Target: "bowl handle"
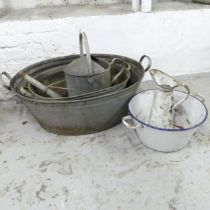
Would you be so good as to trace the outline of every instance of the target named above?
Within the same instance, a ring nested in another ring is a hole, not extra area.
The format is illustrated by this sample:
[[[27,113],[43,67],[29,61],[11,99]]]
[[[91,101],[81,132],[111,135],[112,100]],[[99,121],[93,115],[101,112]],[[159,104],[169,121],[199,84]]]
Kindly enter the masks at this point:
[[[126,116],[122,118],[122,122],[127,128],[131,129],[135,129],[139,127],[139,125],[136,125],[132,123],[131,125],[130,120],[131,122],[133,118],[130,116]]]
[[[204,96],[203,96],[199,94],[197,94],[191,93],[190,95],[198,99],[203,102],[205,102],[206,101]]]

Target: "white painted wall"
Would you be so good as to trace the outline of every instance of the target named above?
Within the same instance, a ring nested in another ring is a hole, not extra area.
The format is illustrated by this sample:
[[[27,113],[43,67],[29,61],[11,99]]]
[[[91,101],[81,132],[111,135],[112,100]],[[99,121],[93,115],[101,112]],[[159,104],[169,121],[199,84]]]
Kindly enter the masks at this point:
[[[67,6],[83,4],[89,4],[87,3],[94,4],[106,4],[119,3],[131,1],[131,0],[91,0],[0,0],[0,8],[10,8],[14,9],[31,8],[42,7],[46,6],[50,7],[57,6]]]
[[[209,23],[210,17],[210,10],[197,10],[189,11],[183,11],[165,12],[144,14],[140,13],[134,13],[126,15],[83,17],[71,17],[62,19],[6,22],[0,23],[0,70],[9,72],[13,74],[25,67],[36,62],[49,58],[66,55],[79,52],[78,45],[78,34],[80,30],[85,31],[88,35],[91,51],[101,53],[110,53],[128,56],[135,59],[139,59],[141,55],[146,54],[152,57],[154,68],[159,68],[173,75],[202,72],[210,70],[210,27]]]
[[[4,0],[0,0],[0,9],[3,8],[19,9],[28,8],[46,7],[63,6],[67,6],[85,4],[95,4],[102,5],[107,4],[126,3],[131,3],[132,1],[132,0]],[[174,1],[172,0],[151,0],[154,4],[158,2],[163,2]],[[192,0],[180,0],[178,1],[185,2],[192,2]],[[138,1],[137,0],[133,0],[133,3],[134,1]],[[140,2],[142,1],[140,0],[139,0]]]
[[[32,8],[43,7],[66,6],[76,5],[85,4],[91,4],[102,5],[107,4],[126,3],[130,3],[133,1],[131,0],[0,0],[0,8],[8,8],[15,9]],[[150,0],[154,3],[161,2],[165,2],[172,1],[174,0]],[[185,2],[192,2],[192,0],[180,0],[178,1]],[[140,0],[139,0],[140,2],[142,1]],[[135,1],[137,0],[132,0]]]

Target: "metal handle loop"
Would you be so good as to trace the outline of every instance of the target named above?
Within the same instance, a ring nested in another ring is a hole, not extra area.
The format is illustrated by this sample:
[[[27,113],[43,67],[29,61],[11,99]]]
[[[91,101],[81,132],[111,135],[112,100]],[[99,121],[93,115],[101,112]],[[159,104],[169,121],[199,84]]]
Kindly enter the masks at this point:
[[[11,89],[10,85],[8,86],[4,81],[3,76],[5,76],[9,81],[10,83],[12,79],[12,77],[6,72],[2,72],[0,75],[0,79],[3,85],[6,89],[11,91]]]
[[[173,91],[175,88],[180,87],[184,87],[187,91],[186,96],[178,102],[177,103],[173,105],[172,110],[175,109],[175,108],[186,100],[187,100],[190,95],[190,90],[188,86],[184,84],[179,84],[175,86],[171,89]]]
[[[130,124],[128,121],[129,119],[129,121],[133,119],[131,116],[126,116],[122,118],[122,122],[127,128],[131,129],[135,129],[139,127],[139,126],[134,124]]]
[[[122,68],[118,74],[112,79],[111,84],[113,84],[120,76],[124,71],[130,71],[131,67],[131,65],[122,61],[121,59],[117,58],[113,58],[110,64],[109,65],[109,70],[110,70],[112,65],[117,61],[119,61],[124,65],[125,64],[128,66],[126,68],[122,67]]]
[[[206,101],[204,96],[203,96],[199,94],[191,94],[193,93],[189,94],[194,97],[203,102],[205,102]]]
[[[0,101],[7,101],[13,98],[14,98],[15,95],[11,89],[10,82],[11,84],[12,77],[6,72],[2,72],[0,75],[0,80],[3,86],[3,88],[6,88],[4,89],[10,92],[7,92],[7,93],[0,89],[1,94],[2,93],[4,98],[0,98]],[[9,81],[9,86],[6,84],[3,78],[4,75]]]
[[[125,63],[127,62],[120,60],[122,59],[117,58],[113,58],[110,64],[109,63],[110,66],[116,62],[118,61],[119,62],[124,65],[125,65],[125,69],[129,71],[130,71],[131,67],[131,66],[129,63]]]
[[[146,55],[144,55],[140,58],[139,63],[141,66],[143,61],[145,58],[148,60],[148,64],[144,71],[146,72],[150,69],[152,65],[152,61],[150,57]]]
[[[86,34],[84,33],[86,32],[81,32],[79,35],[79,40],[80,52],[80,56],[81,58],[84,57],[84,53],[83,46],[83,44],[86,52],[86,55],[88,67],[88,75],[91,76],[93,75],[92,62],[90,52],[90,50]]]

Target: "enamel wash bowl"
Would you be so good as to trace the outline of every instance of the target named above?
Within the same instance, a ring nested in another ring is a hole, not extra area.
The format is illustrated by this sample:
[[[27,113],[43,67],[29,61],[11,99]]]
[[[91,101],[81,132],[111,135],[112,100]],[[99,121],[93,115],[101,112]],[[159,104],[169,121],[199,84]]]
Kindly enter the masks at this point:
[[[170,152],[179,150],[185,146],[189,142],[192,135],[205,121],[207,119],[208,113],[207,109],[204,103],[199,99],[192,95],[182,104],[177,108],[177,112],[174,121],[177,127],[171,129],[156,127],[148,123],[152,104],[153,97],[156,90],[147,90],[142,92],[141,92],[132,98],[129,104],[129,113],[130,115],[123,118],[123,122],[127,127],[132,129],[136,129],[138,135],[143,144],[152,149],[159,151],[166,152]],[[174,91],[174,98],[175,102],[178,101],[185,96],[186,93],[178,91]]]

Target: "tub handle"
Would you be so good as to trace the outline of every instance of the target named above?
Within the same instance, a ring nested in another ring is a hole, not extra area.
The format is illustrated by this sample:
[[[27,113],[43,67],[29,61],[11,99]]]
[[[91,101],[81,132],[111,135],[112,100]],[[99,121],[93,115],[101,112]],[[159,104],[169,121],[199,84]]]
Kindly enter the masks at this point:
[[[122,61],[121,59],[117,58],[113,58],[110,64],[109,65],[109,70],[110,70],[112,65],[118,61],[119,62],[123,64],[124,66],[125,64],[125,69],[123,66],[122,68],[118,74],[112,79],[111,84],[115,84],[114,83],[120,76],[124,71],[130,71],[131,67],[131,65]]]
[[[146,55],[144,55],[140,58],[139,63],[141,66],[143,61],[143,60],[147,59],[148,61],[147,67],[143,70],[146,72],[150,69],[152,65],[152,61],[150,57]]]
[[[119,58],[113,58],[110,64],[109,63],[110,66],[115,63],[117,62],[123,65],[126,70],[130,71],[131,67],[132,66],[128,63],[124,61]]]
[[[126,116],[122,118],[122,122],[127,128],[131,129],[135,129],[139,127],[139,126],[134,124],[133,122],[132,124],[128,121],[131,121],[133,118],[130,116]]]
[[[4,88],[8,91],[10,92],[6,92],[0,89],[0,91],[2,94],[4,98],[0,98],[0,101],[7,101],[15,97],[15,95],[11,89],[11,82],[12,78],[9,73],[5,72],[2,72],[0,75],[0,82],[2,83],[3,87]],[[5,76],[9,81],[9,85],[8,86],[4,79],[3,77]]]
[[[5,89],[6,87],[6,89],[11,91],[10,83],[12,79],[13,78],[9,75],[10,74],[6,72],[2,72],[0,75],[0,79],[4,87]],[[9,81],[9,86],[6,84],[3,78],[4,75]]]

